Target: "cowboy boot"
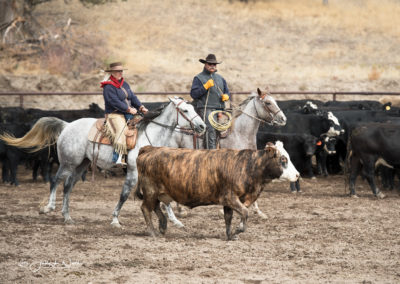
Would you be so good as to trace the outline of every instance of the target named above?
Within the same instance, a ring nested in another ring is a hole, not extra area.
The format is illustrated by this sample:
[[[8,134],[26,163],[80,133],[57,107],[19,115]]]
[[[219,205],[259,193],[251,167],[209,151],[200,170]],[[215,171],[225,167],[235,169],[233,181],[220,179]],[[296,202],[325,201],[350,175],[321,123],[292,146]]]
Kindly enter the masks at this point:
[[[125,167],[127,165],[123,160],[122,162],[122,158],[123,154],[119,154],[118,158],[116,162],[116,166],[119,167]]]

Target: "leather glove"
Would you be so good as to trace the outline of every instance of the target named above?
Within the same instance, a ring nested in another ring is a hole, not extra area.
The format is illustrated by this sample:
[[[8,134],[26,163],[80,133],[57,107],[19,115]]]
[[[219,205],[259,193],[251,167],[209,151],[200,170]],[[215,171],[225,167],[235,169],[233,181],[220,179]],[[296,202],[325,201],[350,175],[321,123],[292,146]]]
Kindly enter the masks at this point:
[[[212,87],[214,86],[214,82],[213,79],[210,79],[203,85],[206,90],[207,90]]]
[[[229,100],[229,95],[225,94],[224,93],[221,97],[221,100],[224,102]]]

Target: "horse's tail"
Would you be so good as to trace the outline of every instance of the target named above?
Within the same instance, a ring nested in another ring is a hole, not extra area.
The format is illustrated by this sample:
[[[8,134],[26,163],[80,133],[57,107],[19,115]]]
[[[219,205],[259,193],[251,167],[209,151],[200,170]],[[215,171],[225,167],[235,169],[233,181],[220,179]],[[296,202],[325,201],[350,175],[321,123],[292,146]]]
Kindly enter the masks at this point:
[[[7,144],[19,148],[28,148],[30,152],[35,152],[52,145],[56,143],[59,135],[64,128],[68,123],[62,120],[55,117],[43,117],[38,120],[34,125],[30,131],[20,138],[16,138],[12,135],[6,132],[0,135],[0,139],[2,140]]]

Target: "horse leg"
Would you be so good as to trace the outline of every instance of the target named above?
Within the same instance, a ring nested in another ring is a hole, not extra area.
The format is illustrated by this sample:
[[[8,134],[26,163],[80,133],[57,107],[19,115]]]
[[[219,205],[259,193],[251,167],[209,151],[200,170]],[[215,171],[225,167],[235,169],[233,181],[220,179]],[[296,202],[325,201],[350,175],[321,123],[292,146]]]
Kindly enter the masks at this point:
[[[173,224],[179,228],[185,227],[184,226],[176,217],[172,209],[171,204],[171,203],[168,204],[166,204],[165,207],[166,213],[167,211],[168,218]]]
[[[70,175],[70,171],[69,171],[62,165],[61,164],[55,176],[50,183],[50,193],[49,200],[47,205],[43,207],[41,207],[39,213],[41,214],[45,214],[55,210],[56,196],[56,191],[58,186],[60,182]]]
[[[70,217],[69,210],[69,196],[72,190],[79,178],[86,169],[90,163],[90,160],[86,159],[84,159],[82,163],[68,176],[64,184],[64,193],[63,204],[62,213],[64,217],[64,223],[68,224],[72,224],[73,222],[72,218]]]
[[[115,227],[119,228],[122,226],[121,225],[118,218],[119,216],[120,211],[123,205],[129,196],[129,195],[134,184],[136,184],[137,180],[137,172],[135,169],[135,172],[131,173],[128,172],[126,179],[123,186],[119,201],[114,210],[112,216],[113,214],[113,219],[111,223],[112,226]]]

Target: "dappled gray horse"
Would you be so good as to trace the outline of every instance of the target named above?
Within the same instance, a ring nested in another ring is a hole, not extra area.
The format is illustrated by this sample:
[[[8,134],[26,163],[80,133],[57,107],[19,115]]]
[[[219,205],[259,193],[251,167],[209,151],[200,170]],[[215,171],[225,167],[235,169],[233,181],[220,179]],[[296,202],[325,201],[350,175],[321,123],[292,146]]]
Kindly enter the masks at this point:
[[[57,186],[64,180],[64,193],[62,213],[65,223],[72,223],[69,211],[69,196],[73,187],[94,158],[97,166],[103,169],[109,169],[114,165],[112,159],[113,147],[109,145],[94,146],[88,139],[89,132],[96,119],[92,118],[83,118],[69,123],[53,117],[46,117],[39,120],[30,131],[22,138],[3,137],[6,143],[19,147],[25,148],[36,147],[35,149],[43,148],[56,142],[60,164],[59,168],[50,186],[50,195],[48,204],[40,209],[40,213],[47,213],[55,209],[56,193]],[[127,159],[127,173],[118,204],[113,213],[113,225],[120,226],[118,219],[120,209],[128,197],[132,187],[137,183],[137,174],[136,159],[140,148],[146,145],[179,147],[171,139],[172,135],[188,135],[185,133],[190,129],[198,133],[203,133],[206,127],[204,123],[194,110],[193,106],[182,99],[176,97],[170,99],[170,103],[162,110],[160,115],[149,122],[139,126],[137,142],[135,148],[129,151]]]
[[[220,148],[241,149],[257,149],[256,140],[256,136],[260,123],[265,123],[282,126],[286,125],[286,117],[277,104],[276,100],[266,92],[257,89],[257,94],[252,94],[245,100],[233,112],[233,120],[230,132],[226,138],[219,140]],[[174,134],[174,138],[177,142],[179,148],[193,148],[193,138],[189,136],[178,136]],[[175,217],[170,205],[166,205],[166,210],[169,218],[176,226],[181,227],[184,225]],[[260,211],[256,201],[254,205],[257,212],[262,218],[266,218],[265,214]],[[199,139],[198,144],[200,149],[204,149],[203,144],[203,139]]]

